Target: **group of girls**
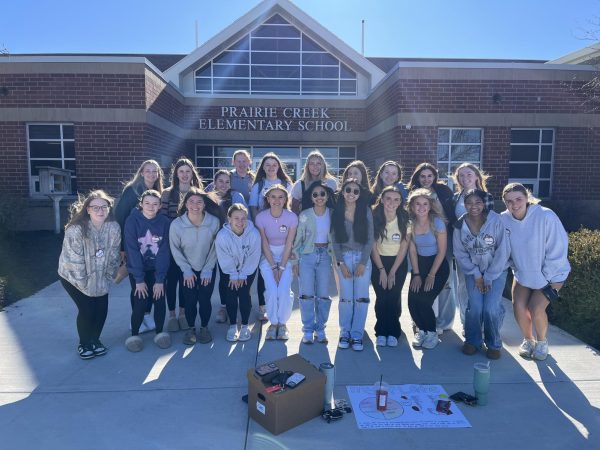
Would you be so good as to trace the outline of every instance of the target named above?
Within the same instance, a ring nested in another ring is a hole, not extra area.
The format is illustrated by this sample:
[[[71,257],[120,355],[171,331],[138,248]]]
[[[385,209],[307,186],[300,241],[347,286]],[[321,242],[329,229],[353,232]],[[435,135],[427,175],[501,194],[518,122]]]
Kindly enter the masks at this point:
[[[218,270],[220,302],[216,322],[229,322],[227,341],[247,341],[252,337],[248,325],[251,308],[250,287],[256,278],[259,301],[259,320],[269,320],[265,340],[287,340],[294,296],[291,288],[294,275],[298,277],[303,344],[327,343],[326,327],[331,306],[330,277],[333,267],[339,294],[339,348],[361,351],[369,303],[370,282],[375,290],[376,346],[397,346],[400,337],[401,291],[410,269],[408,305],[415,329],[414,348],[432,349],[439,343],[438,332],[451,327],[457,303],[465,333],[464,354],[475,354],[484,344],[488,358],[499,359],[502,345],[500,333],[504,312],[501,300],[509,263],[514,271],[513,299],[515,315],[525,337],[519,351],[522,356],[543,359],[547,356],[547,289],[560,289],[569,272],[566,234],[555,213],[539,205],[522,185],[513,183],[504,188],[503,197],[508,209],[501,216],[493,211],[493,199],[486,189],[486,175],[470,162],[460,165],[453,175],[456,193],[439,181],[437,169],[427,162],[417,166],[407,187],[403,186],[401,165],[390,160],[381,165],[371,188],[367,168],[360,160],[348,164],[339,184],[329,172],[324,158],[317,150],[308,155],[301,178],[293,184],[277,154],[265,153],[255,175],[250,171],[250,154],[240,149],[233,156],[234,170],[218,170],[213,183],[205,188],[192,162],[183,157],[174,164],[169,188],[162,190],[162,172],[156,160],[145,161],[124,191],[113,218],[111,198],[101,191],[95,191],[73,207],[72,220],[67,224],[59,268],[62,283],[78,307],[79,354],[84,360],[107,353],[99,338],[106,316],[108,287],[121,262],[127,265],[131,287],[131,335],[125,342],[130,352],[143,349],[142,331],[155,329],[154,341],[161,349],[171,346],[170,332],[185,330],[184,344],[209,343],[212,339],[208,326],[212,311],[211,299]],[[170,315],[164,331],[167,304]],[[177,292],[180,303],[176,312]]]

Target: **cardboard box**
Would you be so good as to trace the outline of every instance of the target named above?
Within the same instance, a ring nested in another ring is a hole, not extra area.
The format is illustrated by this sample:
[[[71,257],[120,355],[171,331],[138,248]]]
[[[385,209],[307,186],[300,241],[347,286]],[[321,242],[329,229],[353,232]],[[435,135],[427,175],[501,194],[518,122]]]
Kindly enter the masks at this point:
[[[289,371],[302,373],[307,378],[294,389],[286,388],[282,391],[271,393],[266,392],[266,387],[259,376],[255,374],[255,369],[250,369],[247,374],[248,382],[248,410],[249,416],[273,434],[277,435],[320,415],[323,409],[324,399],[324,389],[326,378],[324,374],[299,355],[295,354],[283,359],[274,361],[281,371]]]

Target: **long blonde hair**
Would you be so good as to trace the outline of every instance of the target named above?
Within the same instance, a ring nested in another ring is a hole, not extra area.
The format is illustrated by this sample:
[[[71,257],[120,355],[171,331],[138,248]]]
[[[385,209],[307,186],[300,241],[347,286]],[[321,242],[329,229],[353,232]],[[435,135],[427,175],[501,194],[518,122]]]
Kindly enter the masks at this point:
[[[300,180],[305,183],[306,187],[313,182],[328,179],[336,180],[329,172],[327,163],[324,157],[318,149],[314,149],[307,157]],[[319,175],[318,179],[312,179],[309,169],[309,163],[312,158],[317,158],[321,161],[322,165],[321,171]]]
[[[479,189],[487,192],[487,188],[486,183],[490,176],[482,170],[472,163],[463,163],[458,166],[452,175],[455,185],[457,191],[459,192],[463,190],[464,188],[459,181],[459,173],[461,169],[467,168],[473,171],[476,175],[478,179],[476,186]]]
[[[153,189],[162,194],[163,188],[163,184],[164,174],[159,164],[156,160],[150,159],[144,161],[139,167],[137,171],[133,177],[130,181],[126,183],[125,188],[130,187],[130,186],[135,190],[138,195],[138,197],[147,189],[144,183],[142,174],[145,166],[149,164],[155,165],[157,169],[158,173],[157,179],[151,189]]]
[[[411,192],[408,197],[407,206],[409,217],[409,228],[408,233],[414,241],[414,235],[413,230],[416,219],[416,216],[413,211],[413,205],[417,198],[422,197],[428,200],[430,207],[428,215],[429,225],[434,235],[437,235],[437,231],[435,227],[435,219],[438,218],[445,224],[446,220],[441,208],[440,204],[434,196],[432,190],[425,188],[420,188]]]

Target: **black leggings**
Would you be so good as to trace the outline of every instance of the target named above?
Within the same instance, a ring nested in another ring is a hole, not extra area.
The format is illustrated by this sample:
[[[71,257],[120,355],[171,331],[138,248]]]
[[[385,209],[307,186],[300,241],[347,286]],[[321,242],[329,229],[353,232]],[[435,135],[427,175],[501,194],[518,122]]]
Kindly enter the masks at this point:
[[[78,313],[76,322],[79,339],[79,343],[83,346],[88,346],[98,342],[102,330],[107,316],[108,304],[108,294],[97,297],[91,297],[86,295],[66,280],[60,277],[61,283],[78,308]]]
[[[392,336],[399,339],[401,333],[401,329],[399,319],[401,315],[401,293],[407,274],[408,265],[406,257],[395,273],[395,283],[392,289],[384,289],[379,283],[379,279],[380,273],[374,262],[371,277],[371,282],[376,295],[375,310],[376,317],[375,332],[376,336]],[[379,256],[387,274],[393,265],[396,258],[395,256]]]
[[[160,298],[156,300],[153,299],[153,287],[155,283],[155,271],[147,271],[145,273],[144,280],[147,286],[147,298],[144,299],[139,296],[135,295],[136,282],[134,278],[130,273],[129,277],[131,288],[131,296],[133,299],[133,306],[131,318],[132,337],[139,334],[139,329],[142,323],[145,314],[147,310],[147,302],[149,301],[154,304],[154,319],[156,327],[156,334],[162,333],[166,312],[165,298],[164,293]]]
[[[199,312],[202,328],[208,325],[212,311],[211,298],[214,289],[216,272],[216,268],[212,270],[211,280],[206,286],[202,285],[201,278],[201,272],[193,270],[196,277],[195,283],[193,288],[189,288],[184,285],[183,289],[185,301],[185,314],[188,325],[191,329],[195,327],[196,316]]]
[[[449,266],[445,257],[436,274],[433,288],[427,292],[423,290],[427,275],[431,268],[435,259],[436,255],[430,256],[422,256],[418,255],[418,271],[420,274],[422,283],[418,292],[414,292],[409,289],[408,300],[408,305],[411,316],[417,327],[422,331],[429,332],[436,331],[436,320],[432,306],[435,300],[445,285],[449,276]],[[412,269],[417,272],[417,267]]]
[[[183,290],[183,275],[181,270],[174,260],[172,256],[166,280],[166,296],[168,308],[169,311],[174,311],[177,303],[177,293],[178,295],[180,308],[184,308],[183,301],[184,303]],[[178,285],[180,289],[177,289]]]
[[[221,306],[226,307],[226,301],[228,286],[229,277],[223,273],[219,264],[217,263],[219,274],[219,281],[218,286],[220,301]]]
[[[251,310],[251,301],[250,288],[255,278],[256,272],[248,276],[245,285],[236,290],[228,288],[229,279],[229,275],[225,274],[221,276],[225,279],[226,293],[225,297],[226,301],[227,312],[230,320],[230,325],[237,325],[237,315],[238,305],[240,312],[242,325],[248,325],[248,322]]]
[[[265,295],[264,297],[265,290],[265,286],[264,279],[261,274],[259,269],[257,276],[257,284],[258,302],[259,306],[265,306]]]

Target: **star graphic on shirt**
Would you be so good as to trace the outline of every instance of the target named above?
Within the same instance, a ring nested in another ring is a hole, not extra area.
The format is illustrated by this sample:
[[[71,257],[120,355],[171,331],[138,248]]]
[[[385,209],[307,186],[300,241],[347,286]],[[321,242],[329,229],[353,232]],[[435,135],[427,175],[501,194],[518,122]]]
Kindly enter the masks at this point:
[[[150,230],[148,229],[144,237],[139,238],[138,241],[140,244],[140,251],[142,255],[145,255],[149,250],[155,257],[158,252],[158,239],[154,238]]]

